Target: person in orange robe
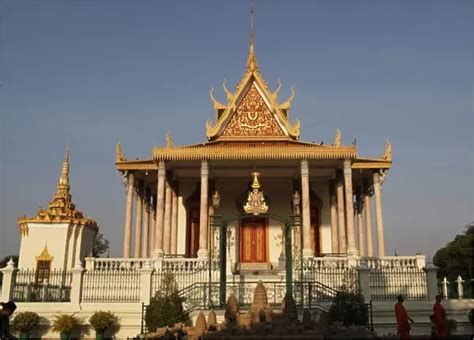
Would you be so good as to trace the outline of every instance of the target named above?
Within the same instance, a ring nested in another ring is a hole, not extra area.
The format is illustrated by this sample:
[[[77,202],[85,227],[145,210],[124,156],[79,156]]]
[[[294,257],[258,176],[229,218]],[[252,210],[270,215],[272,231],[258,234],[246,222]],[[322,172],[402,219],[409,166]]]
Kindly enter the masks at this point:
[[[448,336],[448,324],[446,316],[446,313],[443,306],[441,304],[442,297],[441,295],[437,295],[436,297],[436,301],[433,307],[434,315],[434,320],[436,324],[437,328],[437,334],[439,339],[446,339]]]
[[[397,322],[397,333],[401,339],[405,340],[410,338],[410,329],[411,329],[409,321],[413,323],[413,320],[409,317],[405,308],[403,304],[404,300],[403,296],[399,295],[397,298],[398,301],[395,305],[395,314]]]

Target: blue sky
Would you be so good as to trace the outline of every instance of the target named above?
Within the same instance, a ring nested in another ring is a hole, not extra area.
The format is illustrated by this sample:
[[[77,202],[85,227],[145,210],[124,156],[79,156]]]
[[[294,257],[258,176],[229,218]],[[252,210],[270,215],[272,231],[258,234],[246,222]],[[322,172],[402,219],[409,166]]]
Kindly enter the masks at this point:
[[[114,145],[120,140],[128,158],[149,156],[153,145],[164,145],[166,129],[171,128],[175,145],[205,141],[205,120],[215,117],[208,95],[211,86],[218,88],[216,96],[224,101],[220,86],[224,77],[233,86],[244,72],[249,40],[248,1],[24,1],[1,0],[0,5],[0,192],[0,257],[18,252],[19,242],[16,218],[22,215],[35,215],[39,206],[46,207],[55,189],[67,140],[71,145],[71,179],[73,200],[81,211],[97,220],[112,246],[111,255],[121,255],[125,198],[123,187],[114,166]],[[342,130],[343,142],[350,144],[357,137],[360,155],[377,156],[382,154],[386,137],[392,142],[394,164],[383,187],[383,199],[387,253],[414,254],[417,250],[430,255],[463,230],[463,226],[474,220],[473,61],[474,3],[470,1],[285,1],[255,0],[256,52],[261,71],[272,89],[279,77],[283,81],[282,98],[289,94],[290,85],[297,89],[290,117],[301,119],[303,140],[332,142],[336,128]]]

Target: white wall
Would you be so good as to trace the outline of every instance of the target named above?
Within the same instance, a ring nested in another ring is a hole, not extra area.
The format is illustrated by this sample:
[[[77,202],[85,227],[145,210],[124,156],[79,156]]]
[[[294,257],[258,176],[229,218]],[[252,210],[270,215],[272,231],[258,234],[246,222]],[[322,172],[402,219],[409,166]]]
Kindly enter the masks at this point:
[[[70,268],[74,267],[75,262],[82,260],[92,249],[94,239],[96,231],[90,228],[66,223],[28,223],[28,232],[21,237],[20,244],[20,255],[18,268],[36,268],[36,257],[40,255],[46,246],[50,255],[54,258],[51,263],[51,269],[57,269]]]

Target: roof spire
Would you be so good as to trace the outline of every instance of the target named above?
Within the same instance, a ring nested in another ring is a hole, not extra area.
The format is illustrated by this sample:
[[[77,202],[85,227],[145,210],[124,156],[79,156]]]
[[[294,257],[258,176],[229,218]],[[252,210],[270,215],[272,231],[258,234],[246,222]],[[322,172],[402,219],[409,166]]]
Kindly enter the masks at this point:
[[[53,211],[57,214],[65,214],[71,211],[74,211],[75,209],[74,205],[71,200],[69,178],[69,142],[67,146],[64,160],[62,166],[60,177],[57,186],[53,199],[48,206],[48,210]]]
[[[254,14],[253,1],[251,0],[250,3],[250,47],[248,59],[247,64],[247,69],[251,71],[252,72],[258,69],[258,66],[255,54],[254,45]]]

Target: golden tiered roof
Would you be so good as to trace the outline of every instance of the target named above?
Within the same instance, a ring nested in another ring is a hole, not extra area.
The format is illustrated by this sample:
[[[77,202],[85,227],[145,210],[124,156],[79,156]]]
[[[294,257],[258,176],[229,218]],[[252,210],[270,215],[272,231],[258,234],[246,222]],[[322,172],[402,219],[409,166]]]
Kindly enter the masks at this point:
[[[23,216],[18,219],[18,224],[21,226],[27,223],[33,222],[38,223],[67,223],[91,226],[92,228],[97,228],[97,224],[94,220],[84,217],[82,212],[77,210],[72,200],[70,192],[69,175],[69,146],[67,146],[65,157],[62,167],[61,173],[53,199],[49,203],[47,209],[39,209],[36,217],[29,217]]]
[[[340,130],[336,130],[335,140],[333,144],[308,143],[299,141],[300,133],[300,122],[296,120],[290,123],[289,112],[295,93],[293,87],[291,97],[282,103],[278,103],[278,95],[281,88],[280,79],[276,89],[272,92],[260,73],[255,52],[255,46],[252,13],[250,44],[245,73],[233,92],[228,89],[224,80],[223,87],[227,100],[225,105],[214,98],[214,89],[211,88],[210,95],[215,111],[215,122],[208,120],[206,124],[206,133],[208,142],[199,144],[180,146],[175,146],[168,129],[165,146],[154,146],[152,150],[152,158],[131,160],[126,160],[119,143],[116,148],[116,161],[117,169],[121,171],[130,170],[149,170],[156,169],[157,162],[166,161],[233,160],[335,160],[348,159],[352,160],[352,167],[360,169],[389,169],[392,163],[391,154],[391,145],[387,141],[385,153],[382,158],[362,158],[357,156],[357,145],[343,145]]]

